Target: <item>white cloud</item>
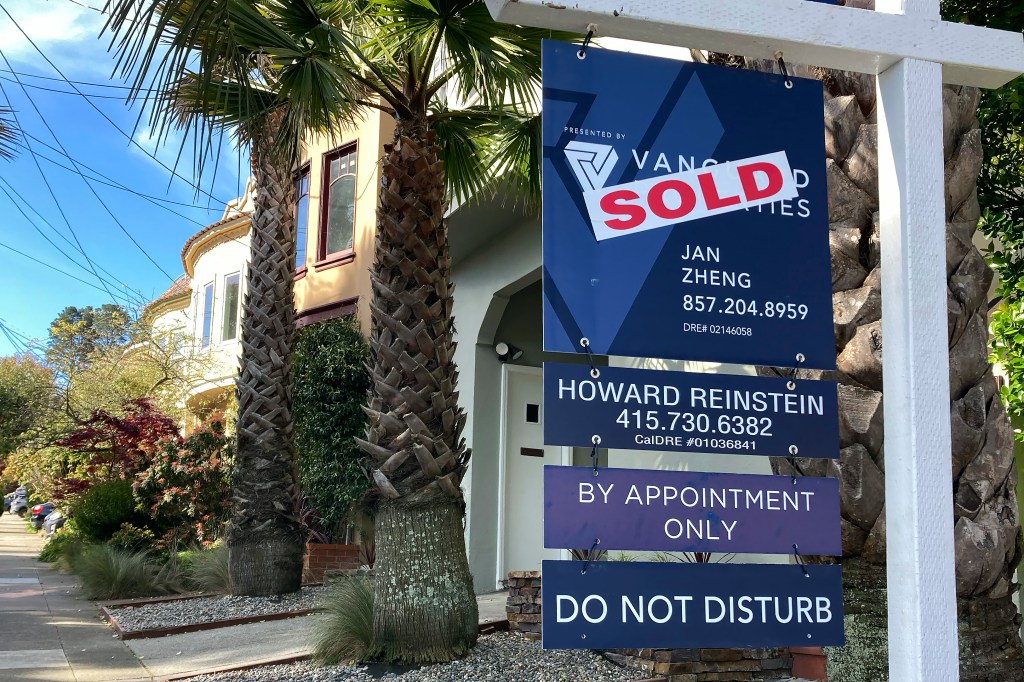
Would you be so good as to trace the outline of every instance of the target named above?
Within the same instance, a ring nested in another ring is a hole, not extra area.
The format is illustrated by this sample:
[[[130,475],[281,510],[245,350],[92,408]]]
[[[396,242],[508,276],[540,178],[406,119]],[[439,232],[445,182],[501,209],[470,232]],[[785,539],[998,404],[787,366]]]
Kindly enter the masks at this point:
[[[91,53],[94,48],[103,53],[105,44],[97,39],[106,18],[102,14],[67,0],[6,0],[4,6],[17,23],[44,53],[50,49],[80,43]],[[15,24],[4,14],[0,14],[0,45],[8,59],[36,63],[42,60],[36,51]]]

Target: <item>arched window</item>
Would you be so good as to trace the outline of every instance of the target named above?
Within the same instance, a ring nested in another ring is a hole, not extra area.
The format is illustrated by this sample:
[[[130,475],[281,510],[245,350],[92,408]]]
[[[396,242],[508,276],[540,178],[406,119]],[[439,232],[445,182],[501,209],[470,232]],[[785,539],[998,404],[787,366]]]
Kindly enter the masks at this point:
[[[353,251],[356,187],[356,147],[351,145],[325,155],[322,193],[321,198],[322,208],[318,258],[322,260]]]

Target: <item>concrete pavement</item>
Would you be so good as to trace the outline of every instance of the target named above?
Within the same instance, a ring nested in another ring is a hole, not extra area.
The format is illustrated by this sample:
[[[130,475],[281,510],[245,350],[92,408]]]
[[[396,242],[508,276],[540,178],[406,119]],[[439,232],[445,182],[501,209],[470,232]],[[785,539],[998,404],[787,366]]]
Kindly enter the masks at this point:
[[[227,667],[244,666],[265,661],[309,654],[311,616],[228,627],[151,639],[119,641],[91,602],[74,598],[74,578],[60,574],[35,559],[42,543],[41,538],[26,531],[24,520],[6,513],[0,519],[0,682],[138,682]],[[506,592],[478,596],[481,624],[504,620]]]
[[[24,520],[5,513],[0,519],[0,682],[134,682],[153,679],[148,671],[100,619],[97,611],[90,602],[76,600],[72,594],[74,583],[72,577],[59,574],[35,559],[41,545],[41,538],[26,531]]]

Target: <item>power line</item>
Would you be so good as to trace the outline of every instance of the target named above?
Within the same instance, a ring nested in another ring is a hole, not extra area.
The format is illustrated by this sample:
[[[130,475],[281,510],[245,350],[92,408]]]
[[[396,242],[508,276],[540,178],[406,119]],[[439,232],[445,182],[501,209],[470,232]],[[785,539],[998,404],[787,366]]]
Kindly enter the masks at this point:
[[[88,272],[92,271],[62,249],[40,229],[28,215],[13,195],[14,189],[7,180],[0,177],[0,190],[11,202],[27,221],[51,246],[68,259],[71,263]],[[29,204],[25,204],[33,211],[46,226],[72,246],[74,246],[67,238],[55,228]],[[145,296],[139,291],[133,290],[124,283],[119,286],[135,293],[141,301],[146,301]],[[119,287],[118,282],[99,277],[101,280],[115,288]],[[116,279],[117,275],[94,263],[98,268],[111,277]]]
[[[127,133],[100,108],[80,91],[76,85],[70,81],[54,62],[47,56],[21,27],[4,5],[0,4],[0,8],[14,24],[19,31],[40,55],[61,78],[64,82],[71,86],[76,92],[83,95],[83,99],[123,136],[174,176],[187,183],[199,192],[219,203],[227,203],[208,192],[178,173],[175,169],[168,166],[138,143],[131,134]],[[7,61],[7,68],[13,73],[12,65]]]
[[[76,172],[83,180],[96,199],[114,222],[145,257],[166,277],[171,281],[174,279],[146,250],[124,226],[96,190],[88,178],[77,169],[76,161],[70,156],[49,124],[22,83],[18,79],[18,83],[22,88],[23,92],[44,125],[50,133],[57,145],[76,167]],[[28,40],[32,42],[30,38],[15,21],[16,26]],[[13,18],[1,4],[1,8],[13,22]],[[10,69],[10,64],[0,50],[0,54]],[[29,145],[29,150],[34,155],[34,151]]]
[[[32,84],[23,84],[27,87],[43,91],[88,98],[99,99],[112,99],[125,101],[124,97],[117,95],[87,94],[53,88]],[[0,80],[14,83],[18,81],[4,76],[0,76]]]
[[[108,289],[106,285],[100,277],[93,262],[86,253],[71,225],[62,207],[39,162],[38,158],[33,153],[32,157],[38,171],[65,224],[68,228],[75,240],[78,250],[89,264],[93,274],[101,283],[103,288],[113,300],[115,295]],[[18,129],[25,130],[18,120],[17,115],[12,108],[11,114],[14,119]],[[11,101],[2,83],[0,83],[0,92],[9,103]],[[1,49],[0,55],[10,69],[10,65]],[[26,140],[26,144],[31,151],[31,144]]]
[[[100,287],[93,283],[78,277],[52,265],[23,252],[5,243],[0,242],[0,247],[5,248],[45,267],[100,291],[104,291],[108,294],[115,300],[118,298],[130,304],[133,304],[129,298],[123,296],[117,297],[104,287]]]
[[[103,184],[118,188],[154,202],[159,202],[191,208],[196,208],[208,211],[218,211],[222,209],[169,199],[136,191],[78,160],[78,165],[94,174],[107,182]],[[24,135],[34,140],[46,148],[70,159],[60,150],[26,131],[19,131]],[[57,165],[61,164],[40,153],[41,157]],[[175,213],[181,217],[192,220],[179,213]],[[98,182],[102,181],[94,178]]]
[[[63,83],[68,83],[98,88],[113,89],[129,91],[134,89],[130,86],[69,79],[55,77],[15,70],[5,69],[0,69],[0,73],[8,73],[14,75],[18,75],[24,78],[30,78]],[[158,88],[139,88],[137,92],[156,93],[164,92]]]

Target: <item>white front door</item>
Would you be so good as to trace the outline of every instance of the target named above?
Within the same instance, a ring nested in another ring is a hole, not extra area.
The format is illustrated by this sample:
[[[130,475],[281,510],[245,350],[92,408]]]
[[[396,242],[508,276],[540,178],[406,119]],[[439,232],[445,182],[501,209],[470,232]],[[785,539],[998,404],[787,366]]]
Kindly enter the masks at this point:
[[[556,446],[544,447],[542,417],[542,374],[540,368],[503,365],[503,483],[501,555],[498,563],[501,573],[499,580],[504,578],[509,570],[540,570],[542,559],[558,559],[562,555],[558,549],[543,549],[543,465],[562,464],[563,449]]]

